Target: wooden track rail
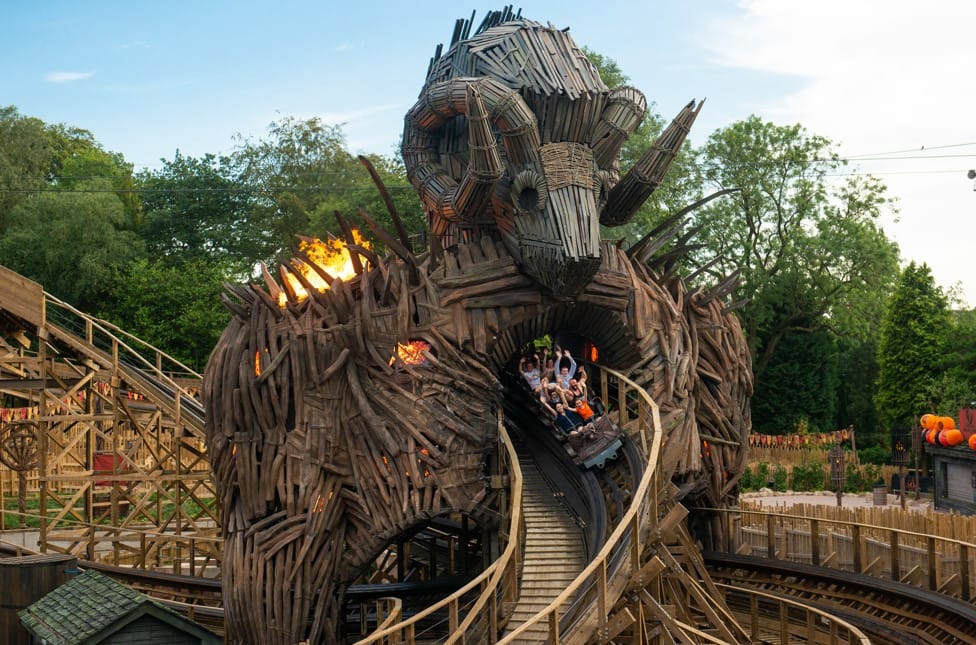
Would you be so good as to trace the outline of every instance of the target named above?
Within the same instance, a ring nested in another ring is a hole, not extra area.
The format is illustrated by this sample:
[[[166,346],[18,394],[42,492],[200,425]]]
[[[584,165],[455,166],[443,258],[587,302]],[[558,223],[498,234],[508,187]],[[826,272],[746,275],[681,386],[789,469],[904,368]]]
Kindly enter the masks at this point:
[[[976,543],[900,529],[830,519],[743,509],[708,510],[722,514],[728,526],[725,550],[730,553],[765,557],[848,571],[917,586],[968,602],[976,601],[972,582],[976,573]]]
[[[875,644],[956,643],[971,643],[976,632],[976,606],[932,591],[851,572],[771,559],[707,551],[704,556],[713,578],[738,589],[748,589],[790,598],[810,607],[818,608],[850,623],[866,634]],[[753,611],[753,626],[758,619]]]
[[[485,585],[483,592],[451,634],[448,643],[465,642],[470,629],[472,638],[494,642],[519,642],[525,640],[547,639],[551,642],[585,642],[599,629],[610,630],[623,623],[619,617],[612,627],[608,617],[634,571],[641,567],[640,556],[648,535],[658,516],[658,484],[654,467],[646,469],[629,508],[600,552],[572,582],[550,603],[515,629],[502,636],[502,627],[511,615],[520,594],[524,592],[516,579],[518,559],[524,548],[525,520],[520,516],[521,492],[513,487],[512,527],[519,526],[519,540],[510,540],[502,557],[472,583],[400,625],[373,633],[359,643],[398,642],[417,643],[411,626],[427,615],[445,607],[459,607],[462,598],[476,585]],[[606,384],[612,379],[619,389],[612,396],[623,402],[637,401],[633,406],[624,405],[619,408],[618,422],[642,449],[649,465],[659,461],[662,436],[657,406],[641,388],[618,372],[601,368],[599,378]],[[577,598],[582,599],[583,610],[572,634],[559,635],[560,616]],[[498,598],[502,599],[503,621],[498,621]],[[480,614],[487,607],[489,619],[486,626]],[[515,460],[510,466],[512,472],[522,474]],[[449,615],[454,616],[460,610],[452,609]],[[613,558],[620,553],[626,554],[622,559]]]
[[[644,564],[641,560],[643,546],[652,527],[658,520],[659,464],[662,436],[658,406],[644,390],[621,373],[605,368],[599,368],[599,380],[607,389],[612,378],[620,388],[617,400],[624,402],[629,400],[628,392],[634,392],[639,402],[638,416],[631,418],[626,405],[620,407],[618,423],[641,447],[648,464],[631,504],[599,553],[564,591],[544,609],[517,628],[500,639],[499,643],[516,643],[527,637],[536,625],[546,625],[545,636],[549,642],[588,642],[600,629],[604,635],[617,626],[617,621],[612,627],[609,619],[613,608],[634,572]],[[569,633],[559,634],[560,615],[574,600],[585,608]],[[621,560],[614,562],[614,556],[622,552],[628,555]]]
[[[799,642],[835,645],[846,643],[853,645],[871,645],[871,641],[865,633],[852,624],[826,611],[781,596],[729,584],[717,584],[726,595],[726,600],[730,607],[737,610],[744,622],[750,625],[749,634],[752,642],[773,642],[784,643]]]

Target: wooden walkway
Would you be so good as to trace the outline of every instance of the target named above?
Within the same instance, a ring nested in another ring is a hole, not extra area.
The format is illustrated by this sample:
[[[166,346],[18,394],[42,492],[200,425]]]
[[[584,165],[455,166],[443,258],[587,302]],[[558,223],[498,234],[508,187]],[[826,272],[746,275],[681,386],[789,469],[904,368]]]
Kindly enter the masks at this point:
[[[523,512],[525,520],[526,534],[520,598],[509,621],[507,634],[547,607],[575,578],[585,566],[585,552],[582,534],[573,517],[535,466],[523,461]],[[546,642],[548,636],[547,621],[540,621],[527,632],[521,642],[532,643]]]

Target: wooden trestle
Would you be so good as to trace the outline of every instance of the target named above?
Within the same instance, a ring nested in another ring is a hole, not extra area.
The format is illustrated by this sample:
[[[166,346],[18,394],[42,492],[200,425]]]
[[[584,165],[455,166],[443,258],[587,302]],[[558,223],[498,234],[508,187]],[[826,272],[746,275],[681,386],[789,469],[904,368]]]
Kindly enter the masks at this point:
[[[16,434],[20,438],[16,455],[31,493],[37,494],[40,508],[25,519],[36,528],[41,551],[67,553],[91,560],[149,568],[168,565],[174,572],[212,573],[219,565],[218,518],[203,439],[203,414],[197,399],[201,376],[162,352],[103,321],[87,315],[45,293],[41,286],[0,266],[0,388],[8,401],[0,425],[0,449],[11,447],[3,441]],[[17,522],[8,513],[4,522]]]

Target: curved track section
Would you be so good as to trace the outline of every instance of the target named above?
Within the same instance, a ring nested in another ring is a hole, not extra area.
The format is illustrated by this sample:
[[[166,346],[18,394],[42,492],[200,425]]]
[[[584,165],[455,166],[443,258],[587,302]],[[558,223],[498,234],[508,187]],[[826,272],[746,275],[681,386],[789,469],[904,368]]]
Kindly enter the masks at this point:
[[[704,552],[704,558],[713,579],[740,588],[751,588],[790,597],[833,614],[856,626],[869,636],[872,643],[896,645],[971,643],[976,639],[976,606],[917,587],[844,571],[769,559],[715,552]]]

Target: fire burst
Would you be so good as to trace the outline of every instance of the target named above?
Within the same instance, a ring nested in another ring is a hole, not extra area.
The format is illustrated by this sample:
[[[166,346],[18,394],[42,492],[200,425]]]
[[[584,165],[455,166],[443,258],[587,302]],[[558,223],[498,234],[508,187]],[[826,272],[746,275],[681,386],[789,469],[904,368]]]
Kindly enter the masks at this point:
[[[406,364],[415,365],[421,365],[426,363],[427,359],[423,352],[430,350],[431,346],[428,342],[421,340],[412,340],[407,343],[398,343],[396,350],[396,357],[391,357],[390,364],[392,365],[397,357]]]
[[[356,275],[350,251],[344,241],[334,238],[324,241],[317,238],[302,238],[299,244],[299,251],[316,266],[334,278],[347,280]],[[320,273],[303,260],[293,259],[290,263],[290,267],[301,274],[304,280],[320,293],[328,289],[329,285]],[[305,285],[296,277],[287,272],[282,272],[297,302],[305,301],[309,295]],[[353,240],[356,245],[367,249],[371,248],[370,243],[362,237],[358,229],[352,229]],[[283,291],[278,296],[278,306],[285,307],[288,301],[287,293]]]

